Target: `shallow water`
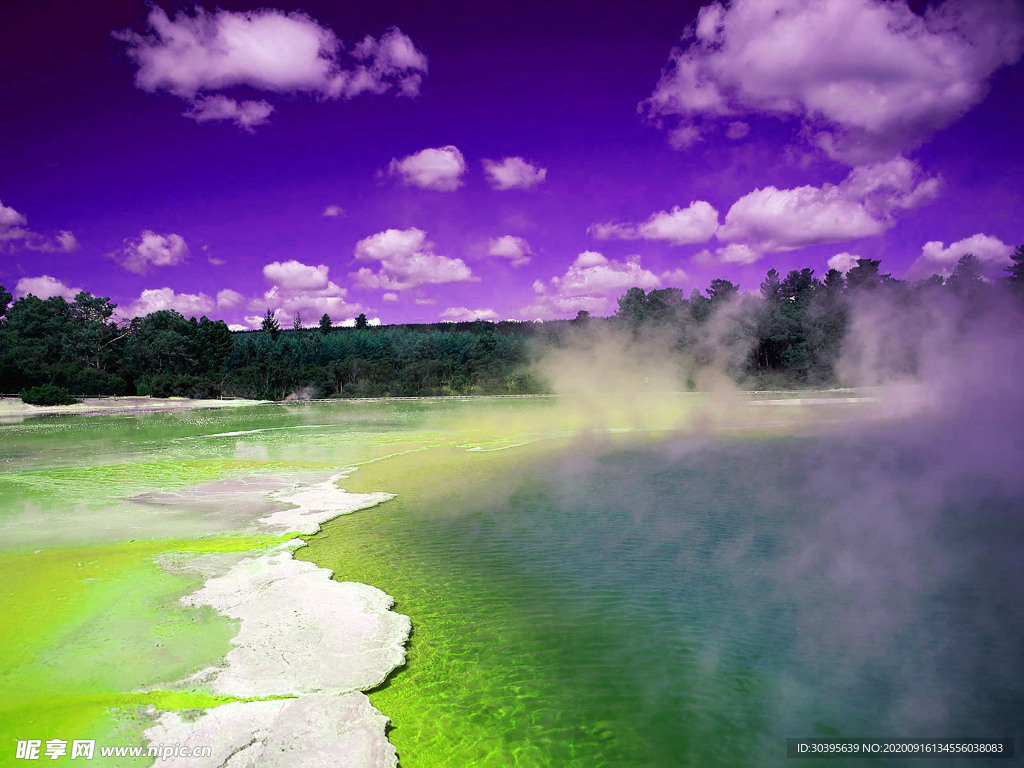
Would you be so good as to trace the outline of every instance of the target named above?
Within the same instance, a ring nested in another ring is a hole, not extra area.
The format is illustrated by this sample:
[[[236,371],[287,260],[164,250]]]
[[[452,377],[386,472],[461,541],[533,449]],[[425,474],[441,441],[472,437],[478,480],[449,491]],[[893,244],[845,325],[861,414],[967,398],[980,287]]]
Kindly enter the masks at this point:
[[[395,721],[391,736],[404,766],[518,765],[585,766],[750,766],[784,764],[786,737],[1021,737],[1024,701],[1019,569],[1012,564],[1021,543],[1021,499],[970,493],[940,509],[878,508],[875,530],[864,519],[845,532],[840,521],[860,481],[857,464],[871,465],[860,444],[827,438],[782,438],[755,442],[668,440],[652,448],[574,442],[550,454],[477,466],[449,455],[430,467],[406,466],[418,484],[425,474],[444,483],[446,466],[458,464],[458,491],[411,500],[411,492],[367,514],[336,520],[301,555],[338,569],[340,577],[372,582],[393,596],[415,624],[408,665],[370,700]],[[918,518],[921,526],[895,546],[886,520]],[[879,475],[879,484],[894,482],[897,498],[920,478]],[[838,465],[851,470],[847,483],[827,475]],[[392,465],[387,480],[396,485],[401,468]]]
[[[390,737],[404,766],[693,766],[782,764],[789,736],[1021,737],[1024,629],[1020,603],[1021,495],[1017,489],[952,477],[945,488],[915,446],[892,440],[907,424],[792,432],[779,423],[858,424],[861,402],[694,412],[690,399],[634,412],[594,416],[538,401],[328,403],[208,412],[44,419],[0,428],[0,565],[13,575],[3,609],[22,623],[5,638],[0,678],[8,695],[0,714],[6,739],[99,736],[133,744],[148,721],[134,708],[149,703],[171,710],[206,705],[200,696],[137,693],[143,687],[181,677],[222,657],[235,630],[229,620],[178,606],[177,599],[198,585],[156,567],[160,553],[176,550],[233,551],[267,540],[210,538],[236,520],[276,509],[264,491],[285,479],[312,482],[345,467],[359,467],[342,485],[349,491],[397,493],[395,500],[330,522],[296,556],[335,570],[337,579],[369,583],[392,595],[413,624],[407,664],[370,697],[392,721]]]

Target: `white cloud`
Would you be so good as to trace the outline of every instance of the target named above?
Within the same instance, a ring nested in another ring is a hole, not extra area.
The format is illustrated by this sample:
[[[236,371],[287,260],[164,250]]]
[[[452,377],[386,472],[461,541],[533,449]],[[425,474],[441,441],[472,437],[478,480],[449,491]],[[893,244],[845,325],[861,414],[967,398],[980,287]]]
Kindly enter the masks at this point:
[[[676,268],[676,269],[665,271],[660,276],[660,281],[664,284],[671,284],[675,287],[688,281],[689,281],[689,274],[681,268]]]
[[[399,291],[424,285],[463,282],[474,279],[470,269],[461,259],[452,258],[434,253],[432,244],[426,241],[426,233],[416,228],[410,228],[405,230],[389,229],[366,238],[358,242],[355,249],[355,258],[364,261],[378,262],[381,268],[375,274],[370,268],[361,268],[353,276],[360,287]]]
[[[827,260],[827,267],[830,269],[835,269],[844,274],[854,267],[860,257],[857,255],[845,252],[834,255]]]
[[[169,287],[143,290],[138,298],[129,305],[127,312],[128,317],[138,317],[162,310],[175,310],[186,317],[203,315],[210,312],[215,306],[214,299],[202,292],[195,294],[179,294]]]
[[[389,292],[382,295],[382,301],[389,302],[398,302],[399,298],[398,294]]]
[[[148,32],[142,35],[129,29],[114,33],[115,38],[126,43],[128,56],[138,65],[135,86],[147,92],[165,91],[189,102],[188,116],[199,121],[231,120],[246,130],[265,122],[273,107],[265,101],[236,102],[215,92],[242,86],[273,93],[307,93],[324,99],[351,98],[362,93],[382,94],[392,90],[404,96],[416,96],[427,69],[427,59],[401,31],[392,27],[378,39],[368,36],[347,51],[335,32],[303,13],[268,9],[245,12],[193,10],[192,15],[182,12],[171,18],[157,5],[147,15]]]
[[[343,217],[347,214],[340,206],[331,204],[327,206],[323,212],[323,217]]]
[[[546,178],[547,169],[525,160],[521,157],[507,157],[499,161],[485,159],[481,162],[491,187],[497,190],[522,189],[529,189],[544,182]]]
[[[475,309],[469,309],[465,307],[449,307],[440,314],[440,318],[444,321],[455,322],[465,322],[481,320],[493,322],[498,320],[499,316],[496,312],[489,308]]]
[[[273,262],[264,266],[263,271],[264,277],[287,291],[308,290],[323,290],[328,284],[329,269],[326,265],[310,266],[301,263],[296,260],[290,260],[283,262]]]
[[[597,239],[643,239],[668,242],[673,245],[680,245],[705,242],[713,236],[718,228],[718,211],[706,201],[692,201],[688,207],[675,206],[670,210],[653,213],[645,222],[638,225],[615,223],[611,222],[594,224],[588,228],[588,232]]]
[[[243,331],[250,330],[250,326],[235,323],[228,324],[228,329],[231,331]]]
[[[20,249],[44,252],[72,252],[80,247],[74,235],[70,231],[64,230],[59,231],[52,237],[48,237],[27,228],[27,218],[12,207],[4,206],[0,201],[0,252],[7,250]]]
[[[110,255],[126,269],[137,274],[145,274],[151,266],[173,266],[183,263],[190,255],[189,249],[183,237],[177,234],[158,234],[151,230],[144,230],[138,238],[124,240],[124,248]]]
[[[1003,268],[1011,263],[1010,255],[1014,250],[1013,246],[1003,243],[998,237],[978,233],[946,246],[940,241],[930,241],[923,246],[921,254],[906,272],[906,279],[918,279],[937,274],[947,277],[951,275],[958,261],[964,254],[971,253],[976,257],[984,274],[989,277],[1004,276]]]
[[[248,100],[240,102],[222,95],[205,96],[190,102],[189,107],[182,115],[199,123],[223,120],[230,120],[244,130],[251,132],[253,128],[267,123],[274,107],[265,100]]]
[[[311,322],[326,313],[334,319],[359,311],[361,305],[347,301],[347,290],[329,279],[329,267],[325,265],[306,265],[294,259],[282,262],[272,262],[263,267],[264,278],[273,285],[260,298],[250,301],[249,310],[269,308],[280,314],[279,320],[288,322],[298,313],[306,316]]]
[[[25,216],[17,211],[12,207],[4,206],[0,200],[0,231],[7,229],[27,224],[27,220]]]
[[[719,261],[724,263],[749,264],[758,260],[762,254],[757,250],[746,244],[733,243],[716,249],[715,254]]]
[[[916,207],[937,195],[939,184],[938,178],[923,178],[917,165],[900,156],[890,161],[854,168],[839,185],[826,184],[821,187],[803,186],[790,189],[778,189],[773,186],[757,189],[736,201],[728,212],[718,234],[719,239],[734,242],[745,242],[757,251],[772,251],[792,249],[814,244],[846,241],[879,234],[893,226],[895,213],[899,210]]]
[[[399,178],[406,184],[436,191],[454,191],[462,185],[462,176],[466,169],[466,164],[462,154],[454,145],[436,148],[428,148],[400,159],[393,158],[388,167],[388,173]]]
[[[836,157],[855,162],[880,159],[921,144],[982,100],[992,72],[1019,59],[1024,41],[1024,16],[1017,0],[951,0],[929,8],[922,17],[912,12],[904,0],[734,0],[727,8],[717,1],[701,8],[696,25],[688,29],[682,45],[671,52],[667,66],[651,97],[642,106],[652,118],[686,133],[690,144],[721,119],[734,124],[739,116],[759,114],[798,118],[817,144]]]
[[[19,279],[15,287],[14,294],[18,298],[31,294],[41,299],[45,299],[58,296],[70,301],[83,289],[69,286],[58,279],[47,275],[36,277],[28,277]]]
[[[356,325],[356,317],[350,317],[337,324],[341,327],[352,328]],[[366,323],[370,326],[381,326],[381,321],[379,317],[375,317],[373,318],[368,318]]]
[[[528,241],[524,238],[510,235],[505,235],[490,241],[487,255],[494,257],[508,259],[512,267],[518,267],[529,264],[531,251]]]
[[[241,306],[246,302],[243,295],[231,289],[223,289],[216,294],[216,307],[223,309],[229,309]]]
[[[610,304],[610,299],[617,297],[633,286],[646,289],[657,288],[660,284],[659,277],[641,267],[639,256],[630,257],[626,262],[610,260],[598,252],[584,251],[572,263],[564,275],[551,278],[547,285],[538,280],[532,285],[536,295],[534,302],[521,310],[521,315],[531,319],[548,319],[568,316],[582,309],[592,313],[606,313]]]
[[[79,244],[72,232],[65,230],[60,230],[54,237],[52,250],[67,253],[75,251],[79,249]],[[51,250],[48,247],[46,250]]]

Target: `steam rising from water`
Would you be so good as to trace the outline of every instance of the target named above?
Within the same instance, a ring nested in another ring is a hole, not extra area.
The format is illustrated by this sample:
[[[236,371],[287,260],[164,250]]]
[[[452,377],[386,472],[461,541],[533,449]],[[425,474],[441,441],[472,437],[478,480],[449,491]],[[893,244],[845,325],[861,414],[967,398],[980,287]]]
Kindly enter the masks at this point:
[[[780,455],[753,449],[738,464],[754,493],[745,525],[714,546],[713,563],[732,575],[738,611],[757,616],[764,593],[748,581],[756,578],[769,588],[773,606],[789,605],[802,672],[780,671],[776,684],[782,732],[792,723],[815,722],[814,691],[826,690],[871,701],[889,735],[951,734],[949,728],[975,728],[970,737],[996,736],[1024,723],[1024,661],[1019,650],[1024,646],[1024,471],[1024,314],[1011,298],[994,292],[964,297],[945,292],[918,303],[894,303],[891,296],[868,293],[855,296],[837,373],[844,386],[874,387],[874,418],[823,426],[811,433],[813,448]],[[713,412],[720,424],[743,400],[722,369],[752,348],[753,340],[733,331],[744,326],[742,302],[734,302],[702,344],[703,367],[658,336],[634,340],[630,334],[583,328],[566,347],[543,356],[539,369],[572,406],[587,413],[595,425],[606,425],[612,412],[647,413],[689,377],[704,385],[709,394],[678,422],[691,435]],[[674,545],[686,554],[703,535],[688,515],[693,498],[649,499],[628,475],[619,482],[623,506],[657,520],[658,544]],[[604,446],[588,444],[559,465],[560,481],[571,499],[602,470]],[[666,443],[649,458],[652,465],[678,466],[699,458],[705,443],[684,436]],[[776,554],[764,560],[765,509],[786,509],[788,497],[793,501]],[[701,651],[709,660],[736,640],[727,621]],[[747,409],[744,422],[763,418]],[[747,564],[763,559],[753,574]]]

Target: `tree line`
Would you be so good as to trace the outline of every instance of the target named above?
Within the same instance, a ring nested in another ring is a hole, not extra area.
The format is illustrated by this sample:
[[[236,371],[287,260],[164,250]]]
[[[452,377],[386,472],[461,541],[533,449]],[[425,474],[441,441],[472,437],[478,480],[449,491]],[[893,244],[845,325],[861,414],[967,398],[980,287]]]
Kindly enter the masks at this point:
[[[721,278],[687,296],[678,288],[649,290],[633,287],[618,299],[618,309],[612,318],[592,318],[582,310],[575,320],[540,323],[508,321],[369,326],[364,315],[350,328],[337,328],[325,314],[318,327],[282,329],[269,309],[259,331],[231,332],[223,321],[187,318],[170,309],[118,323],[114,318],[116,304],[83,291],[70,300],[27,295],[12,302],[13,295],[0,285],[0,393],[26,392],[39,387],[58,388],[77,395],[131,395],[281,399],[293,395],[315,398],[539,393],[546,389],[530,367],[545,348],[572,344],[573,332],[594,325],[638,336],[659,336],[692,358],[696,367],[715,364],[743,385],[759,388],[833,385],[853,300],[859,295],[874,294],[879,300],[910,305],[932,301],[940,292],[983,304],[987,293],[1009,288],[1024,298],[1024,249],[1021,245],[1013,255],[1006,279],[991,284],[983,279],[978,260],[970,253],[961,258],[949,279],[937,276],[912,284],[880,272],[880,260],[861,259],[845,274],[831,268],[820,280],[811,269],[793,270],[784,275],[770,269],[756,294],[740,294],[738,285]]]

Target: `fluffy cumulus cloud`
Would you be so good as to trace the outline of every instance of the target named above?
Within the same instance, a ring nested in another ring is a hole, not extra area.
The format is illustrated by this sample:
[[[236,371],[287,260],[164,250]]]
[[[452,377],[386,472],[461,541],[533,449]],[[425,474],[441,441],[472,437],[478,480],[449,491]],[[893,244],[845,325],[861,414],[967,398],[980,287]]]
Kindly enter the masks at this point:
[[[311,266],[303,264],[296,260],[290,260],[283,262],[273,262],[263,267],[264,278],[288,291],[309,290],[321,290],[329,285],[329,268],[325,265]]]
[[[495,160],[484,159],[482,163],[487,179],[492,188],[498,190],[523,189],[530,189],[544,182],[546,178],[547,169],[516,156],[517,157],[507,157],[499,161]]]
[[[15,287],[14,295],[20,298],[31,294],[41,299],[46,299],[58,296],[70,301],[83,289],[69,286],[60,280],[48,275],[43,275],[36,277],[27,277],[19,279]]]
[[[580,253],[564,275],[554,277],[546,284],[539,280],[534,282],[533,289],[536,295],[533,302],[521,310],[521,314],[528,319],[548,319],[567,316],[583,310],[593,313],[608,313],[612,300],[632,287],[650,289],[659,287],[660,281],[656,275],[640,266],[640,257],[634,256],[623,262],[608,259],[602,254],[591,250]]]
[[[5,205],[0,200],[0,252],[19,250],[30,250],[42,252],[72,252],[80,247],[71,231],[61,230],[51,237],[35,232],[27,227],[27,217],[13,208]]]
[[[143,290],[138,298],[129,305],[127,312],[129,317],[140,317],[161,310],[175,310],[187,317],[198,316],[208,313],[214,308],[215,302],[211,297],[202,292],[196,294],[178,293],[168,287]]]
[[[997,69],[1019,60],[1024,42],[1024,12],[1018,0],[948,0],[916,15],[903,0],[735,0],[727,6],[715,1],[700,10],[696,24],[687,30],[682,45],[673,50],[663,76],[641,109],[675,133],[674,143],[682,148],[699,140],[702,132],[724,128],[731,138],[738,138],[737,117],[760,114],[802,120],[807,135],[833,156],[855,162],[877,160],[917,146],[982,100],[990,77]]]
[[[827,268],[834,269],[844,274],[854,267],[860,257],[857,255],[845,252],[834,255],[827,260]]]
[[[347,290],[329,279],[329,267],[325,265],[307,265],[293,259],[282,262],[271,262],[263,267],[263,276],[272,285],[261,297],[250,302],[249,309],[257,311],[266,308],[273,309],[280,321],[289,322],[297,315],[303,316],[306,323],[313,323],[326,313],[334,320],[359,312],[361,305],[347,301]]]
[[[531,249],[527,240],[521,237],[505,235],[490,241],[488,248],[488,255],[498,258],[507,259],[513,268],[523,266],[530,262]]]
[[[462,176],[466,170],[465,159],[456,146],[447,146],[438,148],[428,148],[402,158],[393,158],[388,167],[388,172],[391,176],[399,178],[404,184],[437,191],[454,191],[462,185]]]
[[[756,189],[735,202],[726,215],[725,222],[717,233],[718,238],[728,242],[745,244],[757,252],[787,250],[814,244],[847,241],[879,234],[894,225],[894,215],[899,211],[916,207],[934,198],[939,188],[939,179],[925,178],[915,164],[901,156],[889,161],[854,168],[841,183],[781,189],[772,186]]]
[[[25,216],[11,207],[2,205],[4,204],[0,200],[0,228],[7,229],[27,224],[27,220]]]
[[[742,264],[749,264],[755,262],[761,257],[762,253],[758,250],[746,244],[740,243],[732,243],[716,249],[715,254],[716,258],[723,263]]]
[[[332,218],[343,217],[346,215],[344,209],[337,205],[331,205],[327,206],[324,210],[322,216]]]
[[[676,268],[663,272],[660,276],[660,280],[663,284],[677,287],[688,282],[690,278],[689,274],[682,268]]]
[[[143,34],[128,29],[113,33],[115,38],[126,43],[129,57],[137,64],[136,87],[149,92],[165,91],[185,100],[190,105],[185,115],[198,121],[231,120],[247,131],[267,120],[274,107],[264,100],[239,102],[218,91],[241,86],[272,93],[305,93],[327,99],[350,98],[363,93],[382,94],[392,90],[404,96],[416,96],[428,67],[426,56],[399,29],[391,28],[379,38],[367,36],[347,49],[334,31],[301,12],[288,13],[273,8],[239,13],[221,9],[211,12],[197,6],[192,13],[178,12],[172,19],[159,7],[154,5],[147,18],[148,30]]]
[[[641,224],[599,223],[590,226],[587,231],[596,239],[642,239],[663,241],[673,245],[681,245],[705,242],[715,234],[719,226],[718,211],[706,201],[694,201],[686,208],[675,206],[671,210],[656,212]]]
[[[376,273],[369,268],[360,268],[353,276],[360,287],[390,291],[401,291],[424,285],[463,282],[474,279],[470,269],[462,260],[434,253],[432,244],[427,241],[425,232],[416,227],[403,230],[389,229],[366,238],[358,242],[355,249],[355,257],[362,261],[379,263],[379,269]]]
[[[488,308],[474,309],[469,309],[465,307],[450,307],[441,312],[440,317],[443,321],[454,322],[465,322],[482,320],[485,321],[496,321],[500,318],[494,310]]]
[[[223,289],[216,294],[216,306],[220,309],[235,309],[245,304],[245,297],[240,293],[231,289]]]
[[[968,253],[972,254],[978,259],[983,273],[990,278],[1004,276],[1004,267],[1011,263],[1010,255],[1015,250],[1012,246],[1002,242],[999,238],[979,233],[950,244],[947,248],[942,241],[930,241],[923,246],[921,254],[908,270],[906,275],[907,279],[920,279],[936,274],[946,277],[951,275],[959,259]]]
[[[137,238],[125,240],[123,248],[111,255],[125,269],[138,274],[144,274],[153,266],[173,266],[183,263],[190,255],[188,247],[183,237],[177,234],[159,234],[151,230],[145,230]]]

